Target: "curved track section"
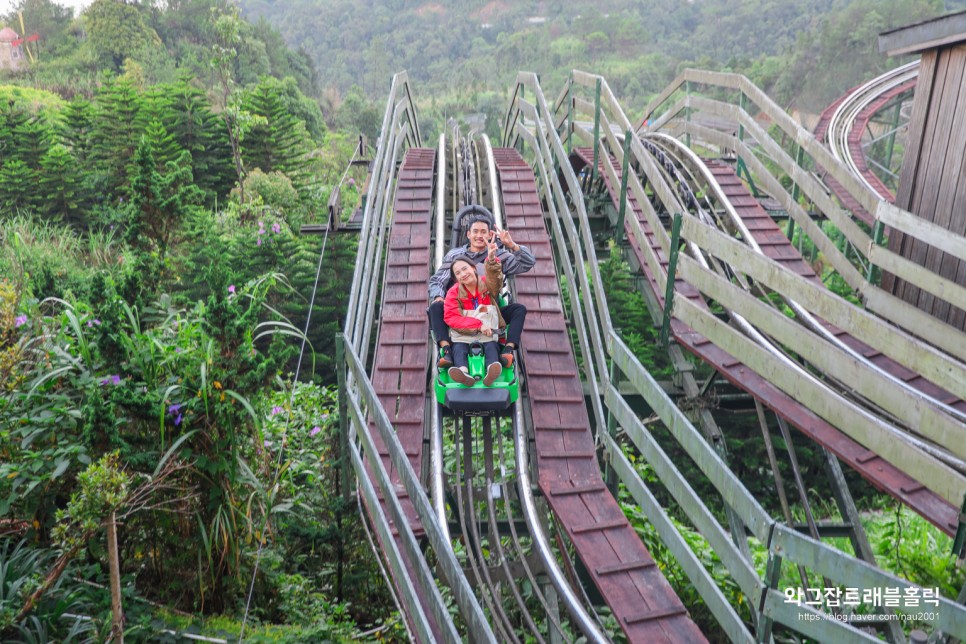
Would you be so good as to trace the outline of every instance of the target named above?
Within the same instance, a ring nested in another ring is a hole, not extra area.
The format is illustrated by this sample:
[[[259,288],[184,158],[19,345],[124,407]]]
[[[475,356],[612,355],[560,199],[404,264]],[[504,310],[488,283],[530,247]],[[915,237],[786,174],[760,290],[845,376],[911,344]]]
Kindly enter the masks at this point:
[[[824,110],[814,132],[815,138],[826,143],[836,158],[844,163],[867,188],[889,202],[894,201],[895,195],[868,165],[863,142],[872,117],[901,96],[912,92],[918,80],[918,60],[885,73],[885,74],[852,89]],[[825,181],[847,209],[863,222],[871,224],[874,218],[840,183],[830,176],[826,176]]]
[[[586,570],[631,642],[696,642],[704,639],[604,484],[598,466],[590,422],[562,308],[553,256],[532,168],[511,148],[493,150],[500,180],[504,216],[515,240],[528,245],[539,261],[532,271],[516,277],[516,300],[529,307],[523,346],[523,361],[526,366],[528,396],[535,441],[538,484],[562,529],[566,532]]]

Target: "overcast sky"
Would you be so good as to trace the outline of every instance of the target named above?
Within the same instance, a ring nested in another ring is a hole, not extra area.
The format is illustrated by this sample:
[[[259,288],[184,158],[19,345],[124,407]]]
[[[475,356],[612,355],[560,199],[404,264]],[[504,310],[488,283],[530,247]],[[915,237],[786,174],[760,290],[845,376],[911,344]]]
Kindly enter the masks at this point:
[[[94,0],[54,0],[55,4],[73,8],[75,16],[79,14],[80,10],[89,5]],[[0,14],[4,15],[10,12],[15,3],[20,4],[15,0],[0,0]],[[29,16],[24,16],[25,21],[29,30]],[[19,25],[10,25],[16,30],[19,32]]]

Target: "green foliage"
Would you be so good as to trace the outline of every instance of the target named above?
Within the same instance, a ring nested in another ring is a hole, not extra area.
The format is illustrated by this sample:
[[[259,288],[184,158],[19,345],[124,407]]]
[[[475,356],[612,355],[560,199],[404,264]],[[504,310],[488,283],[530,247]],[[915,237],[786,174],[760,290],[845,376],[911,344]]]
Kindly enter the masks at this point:
[[[54,221],[62,218],[69,222],[77,222],[81,205],[85,200],[83,181],[75,161],[67,147],[58,144],[51,147],[40,161],[39,184],[40,189],[39,194],[44,196],[38,205],[41,213],[49,220]]]
[[[103,65],[116,70],[120,69],[125,60],[135,55],[144,48],[151,48],[161,45],[161,40],[155,31],[146,22],[143,7],[137,4],[130,4],[116,0],[95,0],[84,12],[83,17],[87,35],[87,43],[96,59]]]
[[[877,33],[941,14],[943,8],[940,0],[820,0],[805,5],[776,0],[683,2],[659,0],[644,3],[621,0],[609,2],[604,13],[597,4],[582,0],[566,3],[491,3],[470,7],[452,0],[426,4],[365,3],[358,0],[339,0],[322,4],[301,0],[280,5],[264,0],[243,0],[245,14],[267,20],[285,33],[289,42],[300,43],[316,61],[324,61],[331,93],[348,97],[354,85],[371,98],[383,97],[393,72],[407,69],[421,96],[434,96],[437,100],[464,99],[468,91],[504,91],[520,69],[539,74],[543,87],[556,91],[573,68],[604,74],[617,95],[626,99],[625,107],[642,107],[685,67],[710,68],[745,73],[758,81],[783,104],[812,102],[806,107],[818,111],[845,90],[895,64],[876,52]],[[340,104],[338,99],[331,101],[327,116],[343,128],[347,124],[332,112]]]
[[[22,290],[27,296],[41,299],[49,297],[67,298],[88,295],[98,277],[120,276],[124,269],[122,262],[123,250],[112,230],[91,231],[86,244],[71,230],[37,218],[18,216],[0,221],[0,274],[22,276]]]
[[[869,513],[862,518],[878,563],[882,567],[912,582],[928,588],[938,587],[945,598],[956,598],[966,583],[966,573],[953,553],[952,539],[906,507],[896,504],[893,512],[881,512]]]
[[[305,170],[306,140],[308,136],[303,124],[291,114],[279,93],[276,84],[265,79],[242,97],[241,108],[254,117],[244,135],[243,152],[246,167],[250,169],[259,168],[265,173],[282,172],[289,176],[298,185],[305,185],[307,178]]]
[[[612,243],[609,259],[600,265],[601,276],[613,325],[633,353],[655,379],[669,379],[673,372],[673,367],[669,364],[665,350],[659,345],[657,332],[641,293],[633,281],[629,265],[624,261],[619,247]]]
[[[20,159],[8,161],[0,170],[0,209],[9,212],[23,211],[29,213],[35,212],[40,204],[41,196],[35,189],[38,182],[38,173]]]
[[[96,637],[96,622],[78,619],[76,615],[90,615],[94,609],[88,593],[80,587],[70,587],[64,580],[76,571],[71,566],[44,594],[38,604],[27,618],[15,623],[16,618],[28,597],[43,583],[43,573],[51,568],[57,557],[57,553],[51,549],[39,548],[24,541],[16,542],[10,539],[2,539],[0,543],[0,637],[3,641],[40,642],[56,641],[65,643],[93,641]]]
[[[334,116],[335,127],[341,130],[364,135],[372,141],[376,141],[381,125],[381,110],[374,104],[366,99],[361,89],[357,86],[353,86],[344,98],[336,110]]]
[[[200,204],[203,195],[200,189],[194,185],[190,162],[190,154],[182,149],[174,159],[165,161],[154,156],[156,150],[173,141],[160,124],[156,120],[143,137],[134,157],[130,191],[131,201],[131,215],[127,227],[127,241],[136,250],[156,256],[156,262],[143,258],[139,261],[144,269],[151,265],[163,265],[171,238],[190,209]],[[160,271],[154,271],[147,276],[155,283],[160,276]],[[167,154],[172,155],[176,153],[172,148]]]
[[[61,549],[68,550],[83,545],[111,514],[121,508],[128,496],[131,483],[130,476],[119,467],[117,451],[103,456],[78,475],[77,486],[65,508],[57,511],[55,518],[57,523],[52,532],[52,537]]]

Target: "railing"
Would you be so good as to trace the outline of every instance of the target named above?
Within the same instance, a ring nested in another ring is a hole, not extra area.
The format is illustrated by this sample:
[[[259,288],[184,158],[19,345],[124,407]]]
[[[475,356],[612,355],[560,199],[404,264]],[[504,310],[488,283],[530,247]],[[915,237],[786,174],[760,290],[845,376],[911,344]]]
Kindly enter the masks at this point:
[[[961,257],[966,250],[966,238],[933,224],[882,200],[859,180],[830,152],[744,76],[688,69],[646,107],[644,121],[652,120],[651,130],[675,126],[687,135],[736,153],[770,193],[780,200],[784,208],[851,288],[861,295],[868,309],[965,361],[966,345],[946,324],[865,280],[872,265],[884,270],[957,307],[966,308],[966,288],[880,246],[876,241],[883,226],[889,226],[943,251]],[[767,169],[759,154],[778,166],[793,182],[796,193],[801,192],[844,235],[852,250],[866,265],[864,271],[859,271]],[[810,163],[819,165],[848,191],[868,212],[873,213],[875,222],[871,232],[855,223],[807,168]],[[727,119],[739,125],[736,134],[723,133],[699,124],[694,117],[702,114]],[[774,125],[780,134],[793,142],[796,159],[748,112],[752,108],[757,109],[760,116]],[[696,93],[700,87],[738,92],[736,104],[708,98]]]
[[[674,189],[667,183],[602,77],[574,72],[564,93],[551,112],[534,74],[519,74],[505,121],[507,143],[521,145],[531,154],[540,186],[548,203],[552,236],[566,277],[597,428],[605,427],[605,413],[617,421],[701,533],[715,550],[758,614],[758,641],[768,640],[774,622],[824,641],[877,641],[871,636],[810,607],[789,603],[776,587],[783,559],[798,563],[828,577],[832,581],[855,588],[903,588],[914,586],[772,519],[641,364],[629,351],[611,325],[593,249],[588,217],[581,198],[569,202],[564,195],[564,182],[570,195],[581,195],[562,141],[578,138],[594,146],[596,156],[610,153],[623,163],[625,150],[646,178],[648,185],[667,213],[686,212]],[[966,348],[961,336],[950,341],[949,328],[907,304],[899,316],[907,325],[923,323],[917,328],[917,336],[925,326],[931,335],[925,339],[952,355],[931,348],[902,331],[884,332],[889,326],[803,280],[778,270],[719,231],[685,216],[682,235],[768,285],[792,294],[815,313],[834,322],[857,317],[871,336],[880,333],[903,347],[898,352],[959,394],[964,391],[966,372],[960,360]],[[727,503],[769,551],[769,569],[762,580],[694,490],[631,410],[608,374],[607,361],[613,362],[669,429]],[[611,436],[599,432],[609,463],[646,513],[727,634],[736,642],[752,639],[735,610],[726,600]],[[857,423],[863,438],[884,457],[915,471],[918,479],[959,507],[966,492],[966,478],[925,454],[902,445],[898,450],[886,440],[877,419],[864,417],[847,403],[835,403],[838,426]],[[871,243],[871,238],[835,206],[812,176],[793,161],[742,108],[714,104],[717,112],[735,118],[746,132],[767,141],[758,141],[815,202],[822,201],[854,245],[865,250],[870,260],[908,279],[902,259]],[[715,79],[719,87],[737,87],[756,105],[766,105],[770,118],[853,192],[862,193],[860,184],[837,166],[835,159],[746,80],[730,75],[687,72],[646,111],[649,117],[686,83]],[[780,373],[760,349],[711,314],[680,298],[675,298],[673,314],[750,365],[781,382]],[[896,299],[864,281],[863,277],[784,190],[786,208],[824,252],[835,254],[854,287],[865,295],[870,310],[899,306]],[[685,121],[683,129],[734,148],[771,188],[778,184],[740,138],[725,136]],[[923,619],[945,633],[966,636],[966,608],[945,599],[938,599],[931,619]],[[637,175],[625,173],[624,184],[644,210],[664,250],[670,256],[670,242]],[[910,215],[863,194],[864,204],[881,222],[909,227]],[[667,280],[658,258],[651,253],[642,229],[634,216],[627,219],[662,289]],[[719,278],[685,257],[679,271],[689,281],[700,282],[704,288]],[[696,104],[694,96],[680,102],[654,121],[659,127]],[[717,298],[735,297],[735,307],[749,307],[726,283],[715,283]],[[946,239],[944,247],[964,249],[962,238]],[[602,164],[614,185],[621,184],[610,163]],[[958,451],[966,441],[948,442],[951,436],[937,437]],[[935,236],[920,229],[909,233],[929,241]],[[594,93],[593,103],[576,95],[583,89]],[[576,125],[583,116],[594,130]],[[897,607],[898,612],[913,613],[913,608]],[[784,383],[793,392],[800,382]],[[824,402],[825,392],[812,392]],[[939,325],[947,339],[939,341]]]
[[[495,637],[453,551],[448,537],[404,451],[366,373],[370,332],[374,325],[376,292],[382,265],[396,170],[402,148],[420,145],[420,137],[407,76],[402,73],[394,76],[370,182],[370,193],[366,203],[344,331],[337,338],[337,368],[339,372],[340,414],[344,454],[350,461],[381,542],[403,608],[419,640],[428,642],[435,639],[426,610],[430,611],[446,642],[461,642],[462,637],[415,537],[370,434],[367,418],[373,422],[390,453],[390,458],[418,514],[436,561],[436,568],[446,585],[462,619],[465,632],[473,642],[495,642]],[[415,578],[410,575],[404,560],[411,562]],[[399,535],[399,542],[392,534],[390,519]],[[383,514],[380,495],[391,516]]]
[[[966,493],[966,477],[906,441],[897,441],[891,426],[848,401],[830,396],[828,386],[788,370],[780,359],[763,351],[756,343],[682,297],[674,301],[674,315],[760,372],[770,374],[769,379],[785,392],[803,401],[820,415],[960,508]],[[807,291],[814,296],[809,310],[823,318],[827,309],[836,308],[838,314],[832,320],[847,328],[858,327],[857,335],[910,369],[917,370],[960,397],[966,392],[966,367],[960,361],[897,329],[887,335],[888,325],[854,307],[849,306],[832,293],[813,288]],[[799,327],[785,326],[782,332],[773,329],[787,320],[764,319],[767,313],[739,288],[722,283],[720,278],[686,257],[681,258],[680,275],[718,302],[748,313],[786,343],[850,383],[871,399],[880,399],[887,387],[878,376],[856,372],[851,360],[834,357],[825,343],[809,346]],[[769,264],[742,245],[690,217],[684,217],[683,237],[697,243],[702,250],[721,258],[725,248],[732,248],[728,255],[733,267],[745,273],[754,262],[764,283],[777,287],[777,274],[787,278],[779,292],[794,300],[803,289],[806,280]],[[961,459],[966,451],[966,429],[961,422],[907,390],[884,402],[918,431],[953,451]],[[661,173],[633,142],[630,148],[667,212],[684,212],[678,197],[664,184]],[[645,207],[645,214],[669,257],[670,241],[653,209]],[[605,115],[601,116],[606,146],[619,154],[621,149]],[[630,186],[639,204],[650,204],[637,177],[631,177]],[[662,288],[667,285],[657,256],[648,256],[649,263]],[[642,248],[647,246],[636,221],[630,219]],[[574,78],[589,89],[597,85],[575,73]],[[963,345],[963,336],[947,327],[945,337],[959,336],[957,344]],[[609,107],[619,109],[611,95],[604,98]],[[609,163],[604,169],[611,174],[611,181],[618,181]],[[578,110],[591,104],[577,101]]]

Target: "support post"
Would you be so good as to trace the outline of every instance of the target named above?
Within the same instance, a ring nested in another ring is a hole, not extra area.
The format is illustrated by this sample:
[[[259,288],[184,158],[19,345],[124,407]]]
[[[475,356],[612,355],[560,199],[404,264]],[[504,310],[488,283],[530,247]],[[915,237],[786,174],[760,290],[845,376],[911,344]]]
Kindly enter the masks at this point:
[[[966,530],[966,496],[964,499],[959,517],[959,522],[954,540],[953,551],[958,558],[966,558]],[[966,585],[963,590],[966,591]]]
[[[608,455],[605,467],[605,484],[611,492],[614,498],[618,498],[618,477],[615,470],[611,464],[612,455]],[[607,425],[606,430],[611,438],[616,440],[616,435],[617,423],[612,412],[608,407],[607,418]],[[619,370],[615,362],[611,359],[610,370],[610,381],[615,387],[619,389]],[[615,332],[619,331],[615,328]]]
[[[348,443],[348,410],[346,384],[345,338],[343,333],[339,332],[336,336],[336,359],[338,395],[337,394],[339,417],[339,467],[340,471],[339,482],[341,495],[346,502],[350,501],[349,486],[349,471],[350,467]]]
[[[804,148],[800,145],[796,145],[796,164],[800,169],[804,162]],[[792,200],[797,204],[801,194],[801,189],[797,182],[792,187]]]
[[[902,102],[897,100],[894,112],[887,145],[885,164],[885,167],[892,171],[892,161],[895,145],[896,135],[901,114]],[[892,181],[894,189],[896,183]]]
[[[882,243],[884,235],[884,225],[878,218],[873,225],[873,245],[880,246]],[[875,284],[879,281],[880,275],[880,270],[871,260],[871,255],[866,276],[866,278],[869,283]]]
[[[601,78],[597,77],[595,87],[595,114],[594,118],[593,151],[592,182],[597,180],[598,175],[598,165],[599,161],[601,106],[601,95],[602,83]]]
[[[691,148],[691,139],[690,128],[691,118],[690,95],[690,81],[686,81],[685,84],[686,99],[685,116],[686,126],[685,145],[689,148]]]
[[[680,234],[682,222],[682,216],[680,212],[673,215],[667,279],[665,296],[663,320],[660,337],[662,347],[667,348],[669,341],[670,324],[673,306],[674,288],[677,258],[679,253]]]
[[[623,145],[622,173],[621,177],[620,198],[618,216],[616,227],[615,241],[619,243],[623,240],[624,234],[624,227],[627,205],[627,197],[630,149],[630,145],[632,134],[631,130],[626,130]]]
[[[849,535],[855,556],[877,567],[876,558],[869,541],[840,464],[838,458],[827,448],[823,447],[826,464],[826,470],[835,500],[843,519],[849,526]],[[896,644],[901,644],[905,639],[898,619],[891,619],[884,624],[887,641]],[[886,612],[879,607],[876,612]],[[887,613],[895,616],[894,610]]]
[[[765,604],[769,589],[776,589],[781,578],[782,557],[773,551],[771,542],[774,531],[774,524],[770,530],[769,545],[769,556],[766,567],[765,583],[762,589],[760,604],[758,608],[759,619],[756,639],[759,644],[765,644],[772,640],[772,634],[773,620],[765,614]]]
[[[568,105],[567,110],[567,151],[569,157],[572,153],[573,141],[574,105],[573,82],[572,74],[568,80],[567,93],[567,101]]]

